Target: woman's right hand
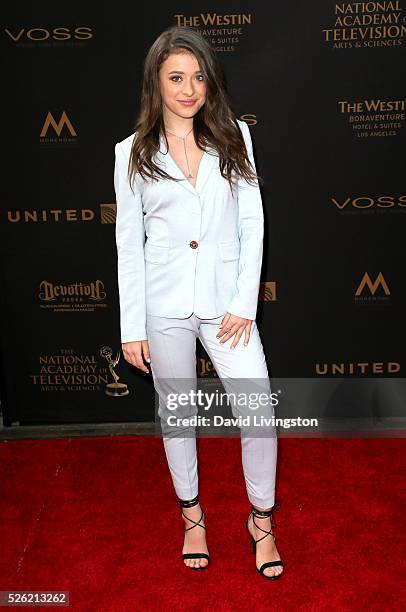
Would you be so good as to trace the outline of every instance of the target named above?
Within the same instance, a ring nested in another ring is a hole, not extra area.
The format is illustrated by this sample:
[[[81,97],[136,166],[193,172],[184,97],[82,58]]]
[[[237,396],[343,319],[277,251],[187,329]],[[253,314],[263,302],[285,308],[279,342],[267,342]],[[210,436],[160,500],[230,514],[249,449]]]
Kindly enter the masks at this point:
[[[123,343],[122,347],[124,358],[127,362],[134,366],[138,368],[145,373],[149,373],[148,369],[144,363],[144,358],[149,364],[150,360],[149,347],[147,340],[142,340],[140,341],[135,341]]]

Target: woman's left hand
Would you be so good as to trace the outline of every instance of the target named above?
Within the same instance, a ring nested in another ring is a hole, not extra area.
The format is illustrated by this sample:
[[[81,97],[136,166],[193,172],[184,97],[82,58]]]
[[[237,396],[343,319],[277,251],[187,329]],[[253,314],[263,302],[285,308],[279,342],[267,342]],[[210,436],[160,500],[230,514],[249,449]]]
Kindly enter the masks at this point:
[[[235,337],[230,347],[232,349],[237,345],[243,333],[245,332],[244,341],[245,347],[248,343],[251,331],[252,321],[232,314],[227,312],[224,317],[220,326],[220,330],[215,337],[221,338],[220,343],[222,344],[235,335]]]

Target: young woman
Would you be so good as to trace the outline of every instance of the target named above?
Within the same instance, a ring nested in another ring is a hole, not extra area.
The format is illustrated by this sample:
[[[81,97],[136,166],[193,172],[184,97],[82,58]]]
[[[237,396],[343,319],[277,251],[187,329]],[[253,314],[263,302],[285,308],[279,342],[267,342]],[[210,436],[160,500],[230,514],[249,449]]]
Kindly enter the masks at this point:
[[[133,134],[115,146],[115,187],[117,202],[116,232],[122,351],[128,363],[147,373],[149,362],[158,397],[165,452],[185,525],[182,555],[186,566],[203,570],[209,563],[203,512],[199,503],[195,428],[182,424],[170,427],[165,419],[168,394],[187,391],[196,386],[196,338],[200,339],[228,393],[235,391],[239,380],[270,393],[269,377],[259,332],[255,321],[263,250],[263,211],[248,124],[236,119],[228,103],[222,70],[214,50],[196,31],[186,27],[170,27],[155,40],[145,59],[140,111]],[[261,575],[274,579],[281,575],[283,568],[272,533],[277,449],[275,429],[263,429],[254,438],[241,426],[241,438],[243,470],[251,509],[246,524],[256,556],[256,566]],[[197,414],[197,406],[190,404],[185,411],[190,417]],[[248,414],[232,404],[233,416]],[[273,408],[269,404],[264,412],[273,416]]]

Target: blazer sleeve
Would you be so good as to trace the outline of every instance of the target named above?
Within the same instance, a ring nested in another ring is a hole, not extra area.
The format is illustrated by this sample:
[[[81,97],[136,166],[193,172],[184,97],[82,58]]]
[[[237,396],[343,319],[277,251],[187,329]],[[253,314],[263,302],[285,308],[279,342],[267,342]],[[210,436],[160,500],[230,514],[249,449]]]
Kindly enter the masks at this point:
[[[237,280],[237,292],[228,308],[229,313],[251,320],[255,320],[258,302],[263,251],[264,219],[262,200],[257,180],[254,185],[250,185],[246,180],[239,177],[238,184],[238,228],[240,243],[239,273]],[[252,141],[248,124],[243,121],[239,122],[244,137],[249,159],[256,172],[256,168],[253,153]]]
[[[127,176],[128,161],[120,143],[116,143],[115,150],[114,185],[116,196],[117,211],[116,216],[116,228],[117,262],[120,314],[121,343],[147,339],[146,328],[145,270],[144,248],[145,242],[145,234],[141,195],[134,180],[134,193],[131,189]]]

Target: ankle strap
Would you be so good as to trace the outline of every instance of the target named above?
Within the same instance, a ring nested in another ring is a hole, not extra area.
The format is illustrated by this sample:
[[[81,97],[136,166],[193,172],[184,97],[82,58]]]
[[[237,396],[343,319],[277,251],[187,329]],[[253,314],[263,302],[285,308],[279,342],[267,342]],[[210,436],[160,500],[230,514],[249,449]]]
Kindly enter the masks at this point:
[[[267,511],[261,511],[252,506],[251,511],[252,514],[259,518],[267,518],[272,516],[272,509]]]
[[[179,503],[181,507],[188,508],[192,507],[198,504],[199,502],[199,495],[195,495],[197,496],[191,500],[185,500],[179,499],[178,498],[177,503]]]
[[[260,518],[267,518],[271,517],[272,519],[272,514],[277,508],[278,510],[279,502],[275,502],[274,506],[269,510],[266,511],[262,511],[258,509],[253,505],[251,507],[251,513],[257,517]]]

